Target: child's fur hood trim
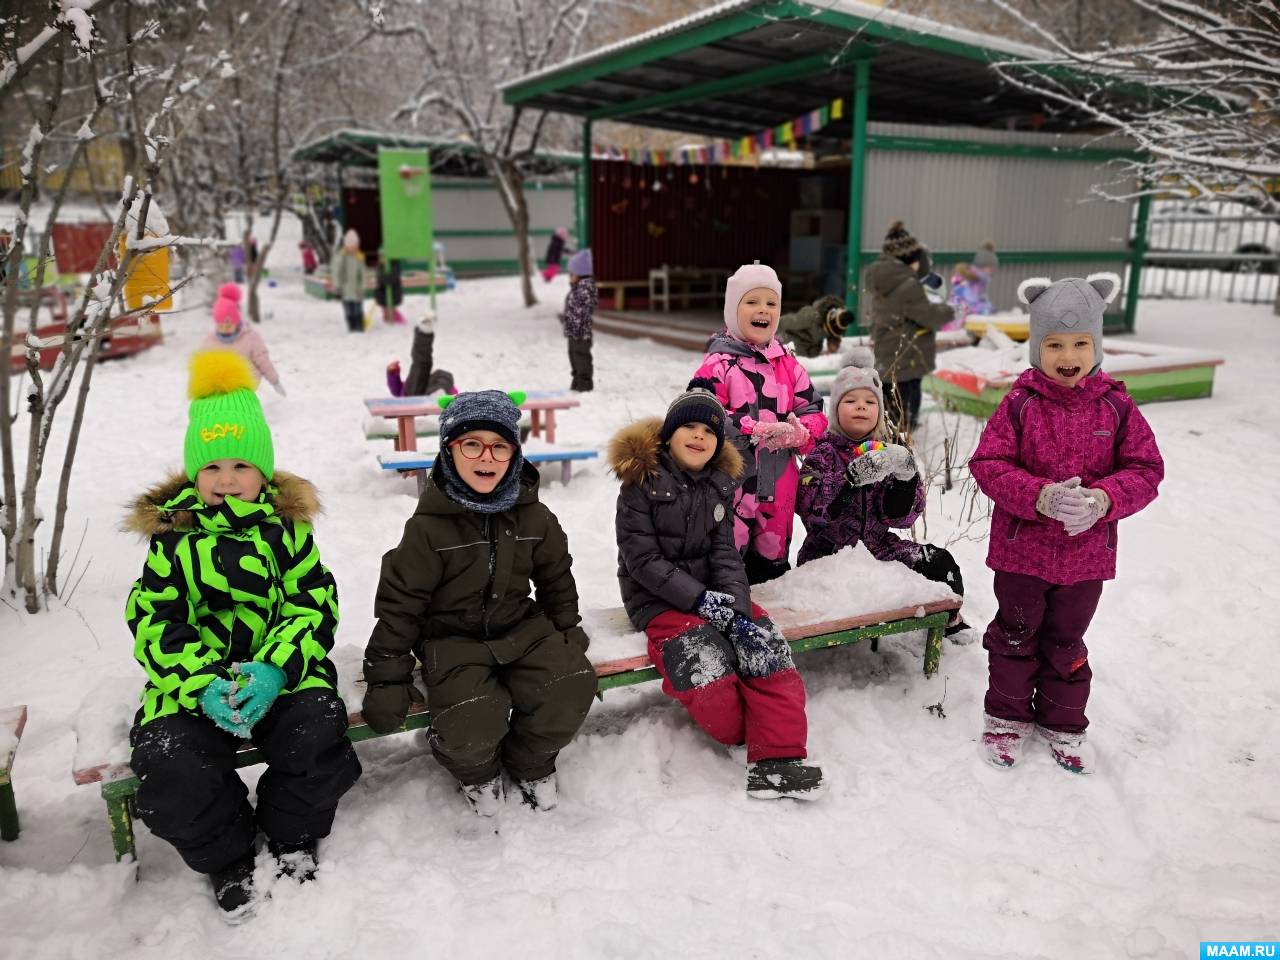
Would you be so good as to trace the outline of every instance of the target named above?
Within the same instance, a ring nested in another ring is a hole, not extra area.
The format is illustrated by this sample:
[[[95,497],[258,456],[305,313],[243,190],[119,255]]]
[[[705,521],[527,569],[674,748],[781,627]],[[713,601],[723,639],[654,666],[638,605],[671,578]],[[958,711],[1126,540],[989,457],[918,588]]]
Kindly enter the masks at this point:
[[[195,485],[184,472],[176,471],[133,500],[122,523],[122,529],[148,538],[179,530],[191,530],[196,528],[195,518],[190,511],[180,511],[170,514],[163,511],[163,505],[175,496],[185,487]],[[271,483],[278,491],[272,502],[278,516],[289,521],[312,523],[322,512],[317,490],[309,481],[284,471],[277,470]]]
[[[619,430],[609,442],[607,452],[608,465],[624,484],[635,485],[656,474],[659,468],[659,455],[663,446],[660,436],[663,421],[655,417],[637,421]],[[709,465],[712,469],[721,471],[733,480],[739,479],[745,470],[741,454],[726,437],[713,461]]]

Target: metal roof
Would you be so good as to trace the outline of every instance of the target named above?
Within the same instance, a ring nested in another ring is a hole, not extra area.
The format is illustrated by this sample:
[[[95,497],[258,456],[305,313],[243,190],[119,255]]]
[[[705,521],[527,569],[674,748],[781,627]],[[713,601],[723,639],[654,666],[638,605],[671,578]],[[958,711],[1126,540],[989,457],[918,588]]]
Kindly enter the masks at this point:
[[[488,177],[474,144],[464,141],[367,130],[340,129],[300,145],[291,150],[290,159],[295,163],[341,164],[345,166],[376,168],[379,147],[429,150],[433,174],[445,176]],[[570,171],[581,164],[581,156],[576,153],[541,151],[524,164],[525,172],[531,174],[551,174]]]
[[[507,103],[586,117],[733,139],[781,124],[838,97],[851,98],[855,60],[870,58],[870,120],[987,127],[1024,126],[1037,115],[1040,130],[1064,130],[1079,126],[1080,118],[1050,111],[1040,99],[1004,83],[990,64],[995,61],[1048,58],[1051,52],[850,0],[833,0],[820,4],[780,0],[729,0],[701,12],[499,86]],[[849,114],[810,137],[816,148],[851,137]]]

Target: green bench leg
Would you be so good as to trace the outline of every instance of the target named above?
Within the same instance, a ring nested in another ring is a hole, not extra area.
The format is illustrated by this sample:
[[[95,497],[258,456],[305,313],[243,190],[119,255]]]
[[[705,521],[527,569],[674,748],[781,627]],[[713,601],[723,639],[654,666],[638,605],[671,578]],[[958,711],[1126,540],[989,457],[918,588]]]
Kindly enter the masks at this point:
[[[136,861],[135,841],[133,832],[134,798],[138,785],[136,778],[125,780],[103,783],[101,790],[102,795],[107,805],[112,843],[116,860],[120,861],[126,857]]]
[[[18,838],[20,829],[18,816],[12,784],[7,778],[0,785],[0,839],[7,841],[14,841]]]
[[[932,677],[937,671],[939,666],[945,627],[941,625],[929,628],[927,635],[924,660],[924,673],[926,677]]]

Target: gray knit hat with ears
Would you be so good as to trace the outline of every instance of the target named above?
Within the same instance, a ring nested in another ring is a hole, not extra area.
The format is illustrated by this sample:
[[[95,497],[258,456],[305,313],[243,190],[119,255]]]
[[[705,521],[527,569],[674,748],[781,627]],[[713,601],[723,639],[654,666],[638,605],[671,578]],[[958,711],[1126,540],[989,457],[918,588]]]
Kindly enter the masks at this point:
[[[1089,335],[1093,342],[1095,363],[1088,375],[1096,373],[1101,366],[1102,350],[1103,316],[1107,305],[1115,299],[1120,287],[1120,277],[1114,273],[1097,273],[1085,278],[1068,278],[1053,282],[1046,278],[1028,278],[1018,286],[1018,299],[1028,306],[1030,315],[1029,358],[1031,365],[1040,370],[1041,343],[1046,336],[1060,333]]]
[[[850,437],[839,424],[838,410],[840,402],[847,393],[855,389],[862,388],[871,390],[878,400],[879,416],[874,432],[879,433],[884,429],[884,403],[882,382],[874,364],[874,356],[871,350],[864,346],[853,346],[841,355],[841,367],[834,379],[829,399],[828,420],[828,432],[847,437],[851,440],[860,440],[862,437]]]

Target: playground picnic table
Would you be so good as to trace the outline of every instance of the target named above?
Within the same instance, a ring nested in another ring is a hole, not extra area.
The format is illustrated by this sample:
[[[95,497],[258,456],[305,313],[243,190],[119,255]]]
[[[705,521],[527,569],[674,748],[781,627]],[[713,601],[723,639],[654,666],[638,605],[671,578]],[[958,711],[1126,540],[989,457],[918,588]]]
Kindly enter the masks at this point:
[[[423,396],[369,398],[364,401],[367,411],[374,416],[398,420],[398,451],[417,451],[416,421],[418,417],[439,415],[441,411],[436,397]],[[544,418],[546,443],[555,444],[556,412],[580,406],[580,401],[556,392],[530,392],[519,408],[530,412],[531,421],[531,436],[542,437]]]

